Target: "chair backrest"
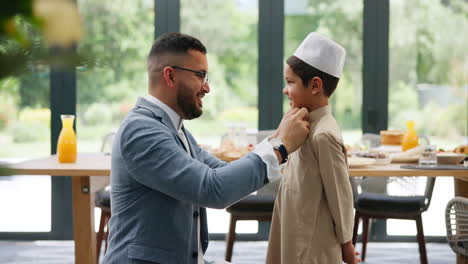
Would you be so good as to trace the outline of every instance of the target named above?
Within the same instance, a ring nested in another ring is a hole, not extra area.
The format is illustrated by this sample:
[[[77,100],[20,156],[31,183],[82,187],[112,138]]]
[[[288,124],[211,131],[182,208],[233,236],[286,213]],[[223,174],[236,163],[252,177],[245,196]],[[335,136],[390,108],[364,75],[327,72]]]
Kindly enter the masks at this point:
[[[463,197],[455,197],[449,201],[446,207],[445,214],[446,230],[447,240],[449,245],[454,252],[468,257],[468,199]]]
[[[100,151],[106,154],[106,155],[110,155],[112,151],[112,146],[115,136],[116,133],[114,132],[109,132],[109,133],[105,135],[102,142],[101,149]]]
[[[381,139],[379,134],[369,133],[364,133],[361,138],[361,142],[368,141],[370,142],[370,147],[377,147],[381,145]]]
[[[432,197],[433,191],[435,184],[436,178],[434,177],[427,177],[427,179],[425,191],[424,195],[426,199],[425,202],[425,206],[423,210],[424,211],[426,211],[428,208],[430,204]]]
[[[265,139],[267,137],[271,135],[276,131],[274,130],[261,130],[256,134],[256,139],[258,144],[259,143]]]

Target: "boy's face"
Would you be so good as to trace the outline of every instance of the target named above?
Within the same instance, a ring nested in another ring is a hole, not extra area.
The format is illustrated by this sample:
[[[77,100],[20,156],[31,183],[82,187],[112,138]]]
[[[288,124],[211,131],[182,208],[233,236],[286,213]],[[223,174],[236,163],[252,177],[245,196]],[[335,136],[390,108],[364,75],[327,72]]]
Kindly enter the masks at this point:
[[[298,107],[305,107],[309,109],[310,107],[313,94],[309,88],[304,86],[301,78],[292,71],[288,64],[286,64],[284,72],[285,77],[286,85],[283,89],[283,94],[289,97],[291,108]]]

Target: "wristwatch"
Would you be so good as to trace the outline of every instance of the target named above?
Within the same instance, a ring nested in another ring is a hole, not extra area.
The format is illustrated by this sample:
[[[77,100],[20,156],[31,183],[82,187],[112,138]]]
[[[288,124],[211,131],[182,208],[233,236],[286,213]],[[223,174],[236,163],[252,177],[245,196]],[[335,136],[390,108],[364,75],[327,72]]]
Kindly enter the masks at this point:
[[[280,139],[278,138],[273,138],[269,140],[271,141],[270,142],[273,147],[273,149],[275,149],[279,151],[282,158],[281,164],[285,163],[288,159],[288,153],[284,145]]]

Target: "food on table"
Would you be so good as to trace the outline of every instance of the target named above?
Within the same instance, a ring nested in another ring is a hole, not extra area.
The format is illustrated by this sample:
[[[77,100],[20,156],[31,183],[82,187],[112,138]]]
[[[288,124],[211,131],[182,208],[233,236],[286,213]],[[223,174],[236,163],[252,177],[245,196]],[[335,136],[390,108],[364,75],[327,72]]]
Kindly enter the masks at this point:
[[[381,143],[383,145],[401,145],[402,143],[403,138],[404,134],[402,131],[396,130],[382,130],[384,131],[380,131]]]
[[[346,151],[348,152],[353,150],[353,147],[351,145],[347,144],[345,144]]]
[[[368,158],[375,159],[375,164],[380,165],[386,165],[390,163],[391,161],[391,156],[387,153],[379,151],[371,151],[369,152],[366,151],[362,152],[357,152],[355,155],[358,157]]]
[[[238,147],[230,140],[223,140],[219,149],[215,149],[213,150],[213,154],[220,159],[228,162],[239,159],[240,158],[248,153],[254,149],[254,147],[251,143],[247,146]]]
[[[371,158],[377,159],[378,158],[382,159],[383,158],[388,158],[389,155],[387,153],[381,152],[376,152],[372,151],[370,152],[360,152],[356,153],[356,156],[360,157]]]
[[[458,147],[453,150],[453,152],[463,154],[468,154],[468,145],[462,145]]]

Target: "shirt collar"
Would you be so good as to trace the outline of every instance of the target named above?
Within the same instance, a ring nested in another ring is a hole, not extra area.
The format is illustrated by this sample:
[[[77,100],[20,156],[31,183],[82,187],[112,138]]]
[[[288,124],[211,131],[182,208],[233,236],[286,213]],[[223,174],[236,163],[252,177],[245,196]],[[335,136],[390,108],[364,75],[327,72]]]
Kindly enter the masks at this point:
[[[177,130],[181,130],[181,129],[183,125],[182,118],[171,108],[157,98],[149,94],[144,98],[146,99],[152,103],[158,106],[163,109],[163,110],[169,117],[174,126]]]
[[[332,114],[331,113],[331,107],[330,105],[326,105],[326,106],[321,107],[310,112],[308,116],[308,119],[310,123],[312,123],[322,118],[323,116]]]

